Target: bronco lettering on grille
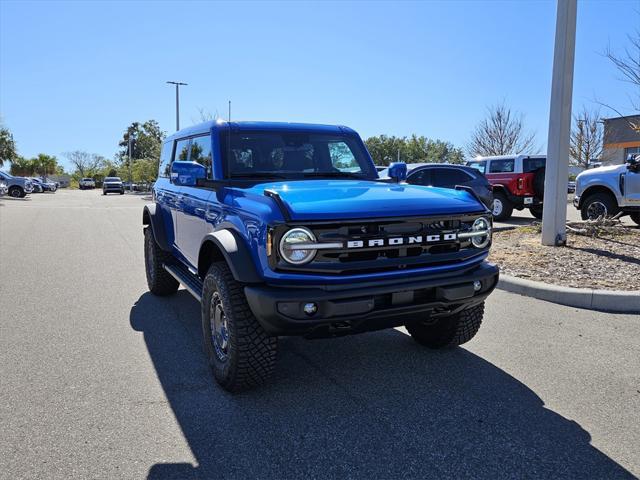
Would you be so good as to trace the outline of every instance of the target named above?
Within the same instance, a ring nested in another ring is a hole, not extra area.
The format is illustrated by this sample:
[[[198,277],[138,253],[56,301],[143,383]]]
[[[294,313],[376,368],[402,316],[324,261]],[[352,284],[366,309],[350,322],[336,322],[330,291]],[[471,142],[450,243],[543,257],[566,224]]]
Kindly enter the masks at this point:
[[[446,233],[442,234],[427,235],[425,238],[422,235],[406,237],[395,237],[384,239],[380,238],[364,240],[352,240],[347,242],[347,248],[358,248],[384,246],[413,245],[419,245],[423,243],[429,243],[445,241],[455,242],[457,239],[457,233]]]

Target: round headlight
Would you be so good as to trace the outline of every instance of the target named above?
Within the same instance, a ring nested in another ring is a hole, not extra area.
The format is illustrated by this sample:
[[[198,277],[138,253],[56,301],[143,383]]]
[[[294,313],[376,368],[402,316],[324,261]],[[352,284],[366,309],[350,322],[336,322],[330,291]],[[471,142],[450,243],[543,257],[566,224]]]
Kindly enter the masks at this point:
[[[290,230],[284,234],[279,243],[279,252],[283,259],[289,263],[297,265],[308,263],[313,259],[316,253],[316,249],[305,248],[304,244],[315,243],[316,239],[311,231],[303,227],[298,227]]]
[[[473,232],[486,232],[486,235],[478,235],[471,237],[472,243],[476,248],[484,248],[490,243],[491,239],[491,224],[489,220],[483,217],[480,217],[473,222],[472,229]]]

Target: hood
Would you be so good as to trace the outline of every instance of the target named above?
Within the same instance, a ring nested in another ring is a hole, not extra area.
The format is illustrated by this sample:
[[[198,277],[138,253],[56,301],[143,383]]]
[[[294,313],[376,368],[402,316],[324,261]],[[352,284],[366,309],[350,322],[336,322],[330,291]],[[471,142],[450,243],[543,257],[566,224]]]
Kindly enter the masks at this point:
[[[370,218],[424,216],[484,212],[486,208],[467,192],[433,187],[354,180],[305,180],[295,181],[261,183],[244,190],[246,196],[257,195],[264,197],[264,190],[271,190],[277,193],[286,205],[293,220],[324,220]]]
[[[622,164],[618,165],[605,166],[586,170],[580,173],[575,179],[581,178],[582,179],[586,177],[596,176],[600,176],[608,174],[615,174],[624,173],[627,169],[627,164]]]

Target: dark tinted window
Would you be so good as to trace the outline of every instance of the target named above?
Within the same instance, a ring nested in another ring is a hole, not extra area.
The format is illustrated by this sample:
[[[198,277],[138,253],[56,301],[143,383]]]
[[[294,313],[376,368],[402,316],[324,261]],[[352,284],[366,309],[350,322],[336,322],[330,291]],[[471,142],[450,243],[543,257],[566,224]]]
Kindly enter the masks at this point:
[[[429,169],[421,169],[416,172],[409,175],[407,179],[407,183],[411,184],[420,185],[431,185],[431,175]]]
[[[540,168],[545,167],[546,162],[546,158],[524,158],[523,161],[523,173],[530,173],[534,172]]]
[[[211,179],[212,158],[211,137],[209,135],[193,138],[190,149],[191,151],[190,161],[197,162],[206,167],[207,167],[207,177]]]
[[[170,177],[170,170],[171,158],[173,151],[173,141],[169,141],[164,143],[162,149],[160,158],[160,162],[158,176],[161,177]]]
[[[431,184],[434,186],[451,187],[464,184],[470,181],[471,177],[461,170],[453,168],[437,168],[432,170],[432,180]]]
[[[515,159],[506,159],[504,160],[490,160],[490,168],[489,173],[514,173]]]

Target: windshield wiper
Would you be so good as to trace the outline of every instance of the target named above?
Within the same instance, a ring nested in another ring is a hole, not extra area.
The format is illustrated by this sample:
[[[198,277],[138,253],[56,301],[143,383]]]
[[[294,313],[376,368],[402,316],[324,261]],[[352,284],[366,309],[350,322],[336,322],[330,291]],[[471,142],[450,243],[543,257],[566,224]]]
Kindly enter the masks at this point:
[[[286,179],[291,177],[272,172],[248,172],[246,173],[231,173],[231,178],[245,178],[249,179],[254,178],[271,178]]]
[[[317,177],[340,178],[348,178],[367,179],[361,172],[360,174],[351,172],[344,172],[337,171],[333,172],[303,172],[304,177]]]

